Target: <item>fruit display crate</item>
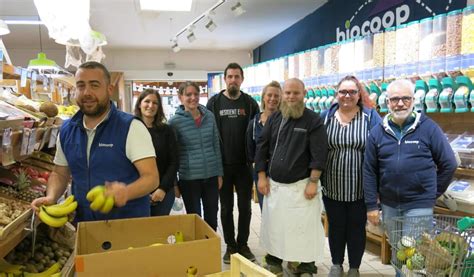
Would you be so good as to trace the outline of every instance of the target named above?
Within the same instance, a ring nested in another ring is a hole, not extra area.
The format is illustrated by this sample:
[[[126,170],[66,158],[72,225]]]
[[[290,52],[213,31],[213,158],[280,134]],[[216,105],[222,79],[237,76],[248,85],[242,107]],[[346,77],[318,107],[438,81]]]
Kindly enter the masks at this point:
[[[250,261],[238,253],[231,255],[231,261],[230,270],[212,274],[204,275],[207,277],[238,277],[242,276],[263,277],[275,277],[278,276],[265,269]]]
[[[32,210],[29,206],[29,203],[19,200],[13,199],[7,196],[3,195],[0,194],[0,203],[10,203],[14,202],[17,206],[14,208],[18,208],[18,205],[23,207],[24,211],[12,221],[4,227],[0,227],[0,241],[1,241],[7,238],[7,236],[19,227],[31,219],[32,214]]]

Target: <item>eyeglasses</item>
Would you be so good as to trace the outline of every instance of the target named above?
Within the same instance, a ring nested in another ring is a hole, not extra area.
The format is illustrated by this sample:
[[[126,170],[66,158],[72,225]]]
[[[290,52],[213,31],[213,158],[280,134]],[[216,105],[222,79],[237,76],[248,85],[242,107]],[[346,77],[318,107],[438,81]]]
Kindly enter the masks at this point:
[[[357,94],[358,94],[359,91],[357,90],[339,90],[338,93],[342,96],[346,96],[348,95],[353,96]]]
[[[395,97],[389,98],[389,102],[390,100],[391,104],[393,104],[395,105],[399,103],[400,100],[406,105],[410,104],[411,102],[414,98],[409,96],[405,96],[403,97]]]

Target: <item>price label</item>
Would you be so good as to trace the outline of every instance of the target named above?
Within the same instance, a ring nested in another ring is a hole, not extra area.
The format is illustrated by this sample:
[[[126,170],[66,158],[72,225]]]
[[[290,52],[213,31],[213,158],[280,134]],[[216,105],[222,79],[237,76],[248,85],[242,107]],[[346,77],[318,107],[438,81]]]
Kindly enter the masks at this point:
[[[59,129],[57,127],[53,127],[51,130],[51,133],[49,139],[48,148],[52,148],[56,146],[57,137]]]
[[[29,128],[24,128],[23,131],[22,138],[22,142],[20,151],[20,155],[23,156],[27,155],[28,148],[30,136],[31,136],[32,130]]]
[[[36,137],[37,129],[35,128],[30,130],[32,131],[31,132],[30,137],[28,142],[28,146],[26,154],[28,155],[32,154],[35,148],[36,142]]]
[[[21,69],[21,78],[20,85],[22,88],[26,87],[27,81],[28,71],[24,69]]]

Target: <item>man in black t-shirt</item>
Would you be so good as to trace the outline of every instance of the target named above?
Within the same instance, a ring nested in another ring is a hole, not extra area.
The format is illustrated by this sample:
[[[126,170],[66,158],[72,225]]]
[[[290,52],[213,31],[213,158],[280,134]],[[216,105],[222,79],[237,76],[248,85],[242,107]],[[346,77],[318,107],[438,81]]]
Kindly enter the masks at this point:
[[[236,63],[230,63],[226,68],[224,74],[226,89],[209,99],[207,107],[215,116],[221,139],[221,149],[224,168],[223,185],[220,191],[221,215],[221,220],[227,249],[223,257],[223,263],[230,264],[230,255],[237,252],[253,262],[255,257],[250,250],[247,244],[249,234],[251,215],[251,199],[253,180],[250,166],[247,162],[245,143],[246,131],[249,122],[259,111],[257,102],[247,94],[239,90],[244,78],[242,67]],[[235,237],[233,217],[234,195],[234,184],[238,198],[237,203],[239,212],[237,241]]]

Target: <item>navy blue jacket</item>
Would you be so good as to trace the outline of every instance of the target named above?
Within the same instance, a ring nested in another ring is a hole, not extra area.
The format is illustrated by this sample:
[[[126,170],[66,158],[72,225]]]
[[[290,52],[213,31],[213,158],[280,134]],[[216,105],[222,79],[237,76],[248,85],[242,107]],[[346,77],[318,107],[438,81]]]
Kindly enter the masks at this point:
[[[221,153],[220,148],[219,135],[214,116],[207,108],[200,104],[198,108],[201,113],[201,126],[197,127],[191,114],[184,110],[184,106],[181,105],[176,111],[175,115],[169,120],[169,124],[175,129],[179,146],[179,178],[182,180],[189,180],[204,179],[216,176],[223,176],[223,170]]]
[[[61,146],[67,160],[72,177],[72,191],[78,204],[75,221],[88,221],[150,216],[149,196],[148,195],[129,201],[124,207],[114,208],[108,215],[92,211],[89,207],[90,203],[86,200],[86,195],[90,189],[98,185],[102,185],[107,181],[117,181],[129,184],[139,179],[139,172],[126,155],[126,141],[129,129],[134,116],[120,111],[111,103],[110,113],[106,119],[97,126],[95,135],[90,149],[89,166],[87,162],[87,134],[83,124],[83,113],[79,111],[71,119],[64,122],[60,130],[60,140]]]
[[[377,209],[377,198],[379,194],[381,203],[390,207],[403,209],[430,208],[434,206],[436,198],[445,192],[457,167],[456,159],[446,137],[436,123],[422,113],[416,113],[416,117],[413,123],[402,136],[400,140],[397,139],[388,122],[390,115],[386,116],[381,124],[372,129],[366,145],[364,164],[364,194],[368,212]]]
[[[256,146],[258,142],[261,133],[263,129],[263,126],[260,121],[261,113],[257,113],[253,119],[249,121],[249,122],[246,133],[246,144],[247,156],[248,162],[253,163],[255,158]]]

